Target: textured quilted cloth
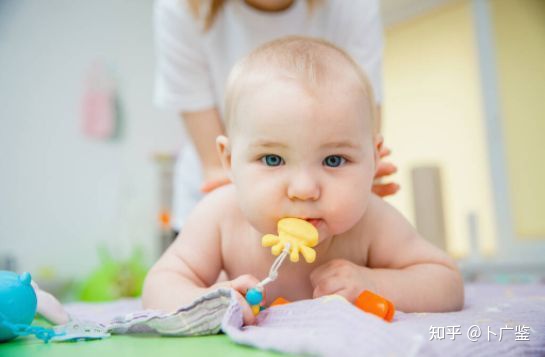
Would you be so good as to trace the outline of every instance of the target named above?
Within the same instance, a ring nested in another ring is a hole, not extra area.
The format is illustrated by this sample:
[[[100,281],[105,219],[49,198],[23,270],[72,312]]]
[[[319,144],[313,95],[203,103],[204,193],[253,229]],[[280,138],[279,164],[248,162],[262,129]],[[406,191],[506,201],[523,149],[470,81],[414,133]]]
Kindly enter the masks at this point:
[[[350,355],[383,356],[457,356],[465,355],[494,356],[512,355],[545,356],[545,285],[498,285],[468,284],[466,288],[465,309],[454,313],[396,313],[393,323],[386,323],[372,315],[360,311],[340,297],[332,296],[314,300],[306,300],[267,309],[259,315],[257,326],[242,327],[242,315],[239,306],[229,290],[220,290],[204,297],[172,314],[167,315],[152,311],[132,312],[139,309],[139,301],[132,300],[100,305],[80,304],[68,305],[67,309],[73,317],[102,323],[111,333],[127,333],[144,331],[172,335],[187,335],[216,333],[221,328],[233,341],[259,348],[291,353],[330,356]]]

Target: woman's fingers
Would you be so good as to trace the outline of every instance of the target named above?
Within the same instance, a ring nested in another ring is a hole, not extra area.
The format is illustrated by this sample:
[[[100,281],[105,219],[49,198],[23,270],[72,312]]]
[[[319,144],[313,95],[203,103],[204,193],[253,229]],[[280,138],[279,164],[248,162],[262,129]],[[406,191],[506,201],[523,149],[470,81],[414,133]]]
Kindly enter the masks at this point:
[[[377,170],[375,175],[375,179],[376,179],[391,175],[397,172],[397,168],[394,164],[387,162],[381,162],[383,161],[379,162]]]
[[[390,155],[391,154],[391,150],[388,148],[384,146],[383,145],[380,149],[379,153],[379,157],[382,158]]]
[[[208,181],[203,183],[200,189],[202,193],[208,193],[220,187],[230,183],[231,182],[229,178],[225,177],[225,178],[213,180]]]
[[[380,184],[378,183],[373,185],[372,190],[375,194],[381,197],[392,195],[399,191],[400,187],[398,184],[394,183]]]
[[[379,151],[379,155],[380,159],[378,163],[378,166],[374,177],[375,181],[373,185],[372,190],[377,196],[383,197],[395,194],[401,187],[396,183],[382,183],[381,180],[382,178],[387,177],[397,172],[397,167],[393,164],[389,162],[384,162],[383,158],[388,156],[391,154],[391,150],[383,145]]]

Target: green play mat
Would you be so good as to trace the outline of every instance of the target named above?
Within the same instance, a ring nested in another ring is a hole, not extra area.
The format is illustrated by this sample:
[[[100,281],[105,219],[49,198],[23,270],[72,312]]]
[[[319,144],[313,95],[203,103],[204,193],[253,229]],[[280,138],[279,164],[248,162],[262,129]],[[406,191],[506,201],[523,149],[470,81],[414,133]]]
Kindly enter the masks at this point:
[[[158,356],[220,356],[224,357],[253,356],[280,356],[280,354],[268,351],[259,350],[254,348],[236,344],[225,335],[219,335],[195,337],[163,337],[139,335],[115,335],[107,339],[91,341],[69,342],[60,343],[56,342],[45,344],[40,340],[30,337],[18,338],[6,343],[0,343],[0,357],[32,357],[36,356],[45,357],[53,356],[58,357],[91,357],[114,356],[129,356],[133,357],[144,356],[160,357]]]

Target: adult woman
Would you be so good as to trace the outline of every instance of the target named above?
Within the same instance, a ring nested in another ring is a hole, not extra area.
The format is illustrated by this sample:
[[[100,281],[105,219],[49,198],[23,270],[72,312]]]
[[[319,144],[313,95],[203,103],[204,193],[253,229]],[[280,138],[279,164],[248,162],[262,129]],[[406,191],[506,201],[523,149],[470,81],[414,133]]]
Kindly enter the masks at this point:
[[[160,107],[181,113],[187,131],[194,145],[186,145],[179,156],[175,174],[174,229],[179,230],[184,222],[184,218],[202,194],[228,182],[222,169],[215,149],[215,138],[223,133],[222,115],[224,86],[229,72],[234,63],[257,46],[276,38],[289,35],[303,35],[323,38],[334,43],[351,54],[367,73],[372,83],[379,106],[381,94],[382,33],[378,0],[332,0],[328,1],[306,0],[211,0],[206,2],[195,0],[157,0],[155,8],[155,21],[158,62],[156,82],[156,102]],[[395,193],[399,187],[396,183],[382,184],[377,183],[374,187],[374,192],[382,196]],[[386,176],[396,171],[395,166],[382,162],[377,177]],[[388,149],[383,149],[381,156],[389,155]]]

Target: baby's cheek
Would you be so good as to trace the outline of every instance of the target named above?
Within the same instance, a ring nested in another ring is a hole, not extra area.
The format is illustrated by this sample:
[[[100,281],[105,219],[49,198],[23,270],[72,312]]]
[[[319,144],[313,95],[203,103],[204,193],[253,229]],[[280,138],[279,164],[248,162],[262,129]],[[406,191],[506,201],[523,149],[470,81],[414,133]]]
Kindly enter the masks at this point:
[[[353,227],[361,218],[365,212],[368,203],[370,192],[355,192],[347,187],[336,191],[328,205],[328,209],[330,217],[330,223],[332,230],[336,230],[335,234],[341,233]]]
[[[237,187],[238,199],[242,212],[253,227],[262,233],[267,232],[275,232],[278,213],[276,208],[280,207],[274,191],[274,186],[266,182],[267,180],[244,180],[238,184],[243,187]]]
[[[276,233],[276,219],[267,215],[267,212],[259,211],[256,209],[252,209],[252,207],[249,207],[249,210],[243,212],[247,220],[254,229],[263,234],[269,233],[273,234]]]

